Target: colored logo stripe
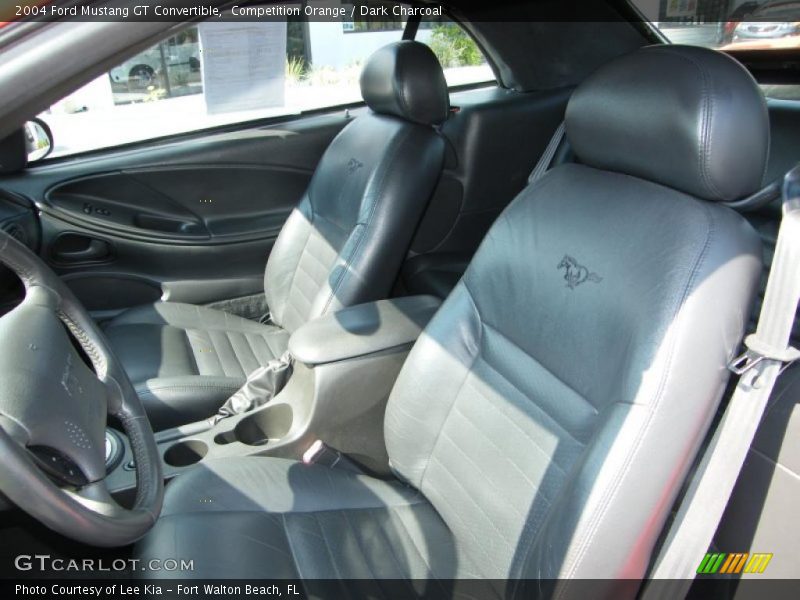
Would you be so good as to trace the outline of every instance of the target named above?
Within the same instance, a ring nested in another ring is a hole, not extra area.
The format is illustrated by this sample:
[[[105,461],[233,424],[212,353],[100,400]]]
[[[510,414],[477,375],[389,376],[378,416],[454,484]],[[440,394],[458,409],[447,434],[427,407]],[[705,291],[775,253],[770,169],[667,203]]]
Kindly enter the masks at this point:
[[[753,553],[744,571],[746,573],[763,573],[773,556],[773,553]]]
[[[720,569],[720,573],[732,574],[736,574],[740,573],[748,557],[748,553],[733,553],[728,555],[728,557]]]
[[[726,553],[707,553],[697,570],[697,573],[704,574],[712,574],[717,572],[726,556]]]
[[[741,573],[744,567],[744,573],[763,573],[773,556],[773,553],[707,553],[696,570],[697,574],[737,574]]]

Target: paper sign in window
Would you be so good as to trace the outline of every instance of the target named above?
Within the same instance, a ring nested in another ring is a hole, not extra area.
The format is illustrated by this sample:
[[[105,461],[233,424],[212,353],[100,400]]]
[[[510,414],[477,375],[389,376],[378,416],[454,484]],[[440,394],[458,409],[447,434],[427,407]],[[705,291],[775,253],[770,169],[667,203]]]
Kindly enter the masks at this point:
[[[279,107],[285,105],[285,70],[287,30],[285,21],[270,22],[224,23],[204,23],[199,26],[202,62],[203,89],[208,114],[216,114]]]

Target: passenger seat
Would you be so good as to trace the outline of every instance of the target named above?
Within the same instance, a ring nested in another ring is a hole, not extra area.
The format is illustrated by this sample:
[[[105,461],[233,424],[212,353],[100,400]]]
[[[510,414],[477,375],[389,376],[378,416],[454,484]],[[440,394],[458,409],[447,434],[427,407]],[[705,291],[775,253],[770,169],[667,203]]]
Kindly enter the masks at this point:
[[[370,57],[360,79],[362,95],[371,112],[354,120],[336,137],[323,156],[308,189],[282,229],[267,262],[264,287],[272,322],[266,325],[207,308],[185,304],[162,302],[130,309],[109,323],[105,332],[141,398],[155,431],[209,417],[243,384],[249,374],[286,351],[289,335],[306,321],[349,305],[387,298],[408,250],[412,237],[440,175],[446,146],[436,127],[449,117],[448,89],[440,64],[430,49],[421,43],[405,41],[385,46]]]

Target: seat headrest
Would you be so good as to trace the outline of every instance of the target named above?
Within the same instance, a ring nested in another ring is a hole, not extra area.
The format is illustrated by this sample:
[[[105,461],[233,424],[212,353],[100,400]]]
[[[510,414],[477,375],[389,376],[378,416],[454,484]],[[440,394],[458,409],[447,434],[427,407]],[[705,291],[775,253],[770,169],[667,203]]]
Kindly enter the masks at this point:
[[[438,60],[430,48],[421,43],[413,41],[401,41],[382,47],[370,56],[361,74],[360,81],[362,96],[367,105],[376,113],[393,115],[417,123],[429,125],[440,124],[446,120],[449,112],[449,95],[444,75]]]
[[[732,201],[749,195],[760,189],[768,155],[769,125],[765,100],[755,80],[739,63],[723,53],[694,46],[660,45],[645,47],[612,61],[599,69],[576,89],[568,104],[565,120],[568,140],[580,161],[589,166],[623,173],[662,184],[707,200]]]

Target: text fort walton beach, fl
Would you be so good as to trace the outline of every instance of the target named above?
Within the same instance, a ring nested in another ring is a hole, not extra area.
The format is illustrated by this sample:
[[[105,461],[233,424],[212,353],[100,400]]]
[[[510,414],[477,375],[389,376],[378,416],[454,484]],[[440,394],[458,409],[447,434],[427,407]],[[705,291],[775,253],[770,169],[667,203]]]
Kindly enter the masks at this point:
[[[293,597],[300,596],[297,584],[222,585],[216,584],[192,585],[149,584],[135,585],[114,583],[116,584],[98,585],[64,584],[36,585],[16,584],[15,589],[15,596],[62,597],[99,597],[97,598],[128,596],[134,597],[147,596],[158,596],[166,593],[182,596],[194,596],[202,593],[207,597],[224,597],[245,595],[283,597]]]

